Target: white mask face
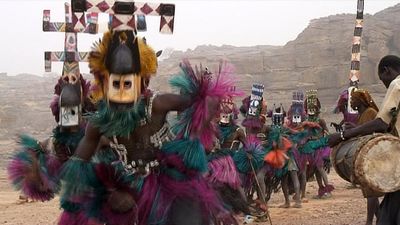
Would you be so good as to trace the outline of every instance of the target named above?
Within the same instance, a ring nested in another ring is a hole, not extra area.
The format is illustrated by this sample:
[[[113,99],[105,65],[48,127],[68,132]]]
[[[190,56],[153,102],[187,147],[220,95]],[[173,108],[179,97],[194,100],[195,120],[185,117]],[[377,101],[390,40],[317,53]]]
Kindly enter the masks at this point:
[[[223,123],[227,124],[231,122],[230,121],[231,115],[229,114],[221,113],[220,116],[220,122]]]
[[[251,100],[249,109],[248,114],[248,115],[253,116],[258,116],[260,110],[259,109],[260,105],[260,101],[258,100]]]
[[[273,125],[282,125],[284,121],[283,122],[284,117],[283,119],[283,114],[281,113],[274,113],[272,116],[272,118],[273,122],[272,120]]]
[[[109,80],[108,87],[108,91],[107,95],[110,102],[111,101],[117,103],[131,103],[136,102],[140,94],[140,76],[133,74],[127,75],[123,75],[111,74]]]
[[[301,116],[299,115],[294,115],[292,118],[292,122],[295,123],[300,123],[301,121]]]
[[[60,116],[59,125],[64,127],[77,126],[79,125],[79,123],[80,107],[78,106],[74,106],[70,107],[60,107]]]

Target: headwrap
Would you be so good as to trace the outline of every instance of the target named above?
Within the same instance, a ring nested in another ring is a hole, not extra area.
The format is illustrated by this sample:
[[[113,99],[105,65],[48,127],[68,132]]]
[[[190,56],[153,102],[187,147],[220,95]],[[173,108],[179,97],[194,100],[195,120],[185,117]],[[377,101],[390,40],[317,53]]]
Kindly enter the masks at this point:
[[[358,99],[363,104],[367,106],[368,107],[374,108],[376,111],[380,111],[379,110],[368,91],[363,89],[356,89],[351,93],[351,97],[355,99]]]

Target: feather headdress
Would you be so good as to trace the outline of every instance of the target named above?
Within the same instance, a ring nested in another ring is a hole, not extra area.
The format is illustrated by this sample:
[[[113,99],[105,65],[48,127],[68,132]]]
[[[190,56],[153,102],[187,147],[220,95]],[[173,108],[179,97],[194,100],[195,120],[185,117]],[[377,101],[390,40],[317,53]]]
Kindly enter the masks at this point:
[[[126,44],[131,51],[134,61],[137,65],[132,65],[140,78],[142,78],[140,84],[142,92],[145,88],[144,84],[149,78],[157,72],[157,57],[155,52],[142,38],[136,37],[132,31],[111,31],[104,34],[102,39],[95,43],[89,56],[89,67],[94,76],[94,86],[92,89],[91,97],[93,102],[97,102],[105,97],[105,93],[107,93],[110,70],[108,61],[110,56],[117,47],[122,44]]]

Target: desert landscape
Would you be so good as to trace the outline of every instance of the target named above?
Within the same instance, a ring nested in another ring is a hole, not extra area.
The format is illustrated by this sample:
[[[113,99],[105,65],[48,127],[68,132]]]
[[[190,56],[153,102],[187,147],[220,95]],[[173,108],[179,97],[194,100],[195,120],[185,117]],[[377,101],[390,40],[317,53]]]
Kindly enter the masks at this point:
[[[184,57],[189,58],[193,64],[201,63],[214,70],[219,59],[225,59],[235,65],[239,88],[249,93],[253,81],[265,84],[265,97],[269,106],[283,104],[286,109],[290,106],[292,91],[299,90],[318,89],[318,93],[323,109],[322,117],[326,119],[328,123],[341,121],[341,116],[332,112],[339,94],[348,84],[348,75],[350,67],[350,50],[353,33],[355,14],[339,14],[312,20],[307,28],[294,40],[283,46],[271,46],[263,45],[250,47],[216,46],[204,45],[184,52],[171,49],[164,51],[163,59],[159,64],[159,70],[151,85],[153,89],[161,91],[170,91],[167,82],[170,76],[179,72],[179,62]],[[0,73],[0,220],[0,224],[20,225],[55,224],[60,211],[57,198],[49,202],[34,202],[23,204],[17,204],[19,193],[13,190],[7,179],[5,168],[12,153],[17,147],[15,140],[16,135],[22,133],[30,134],[40,140],[47,138],[56,125],[49,108],[54,86],[58,78],[59,74],[47,74],[43,76],[28,74],[20,74],[16,76],[10,76],[6,73]],[[350,184],[343,180],[332,170],[329,177],[336,188],[331,199],[312,199],[317,191],[316,181],[309,182],[307,191],[308,203],[304,203],[302,209],[283,209],[276,207],[284,201],[282,192],[274,194],[269,204],[270,214],[274,225],[309,224],[361,225],[365,223],[366,213],[366,199],[362,198],[361,190],[352,188]],[[379,81],[376,74],[377,63],[381,57],[387,54],[400,55],[400,4],[372,15],[365,15],[364,31],[362,40],[361,77],[360,87],[370,90],[374,99],[379,105],[385,93],[385,88]],[[91,79],[91,75],[85,74],[85,78]]]

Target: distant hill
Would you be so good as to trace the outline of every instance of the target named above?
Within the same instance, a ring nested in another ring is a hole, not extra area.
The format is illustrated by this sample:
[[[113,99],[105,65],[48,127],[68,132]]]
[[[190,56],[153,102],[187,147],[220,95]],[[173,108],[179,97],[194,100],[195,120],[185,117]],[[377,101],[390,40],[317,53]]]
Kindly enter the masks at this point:
[[[338,120],[340,116],[332,115],[331,111],[341,89],[346,88],[350,64],[350,52],[355,20],[355,15],[349,14],[339,14],[312,20],[306,29],[298,35],[296,39],[283,46],[275,46],[263,45],[248,47],[238,47],[225,45],[220,47],[205,45],[184,52],[166,49],[160,61],[158,75],[150,82],[154,88],[162,91],[169,90],[167,80],[179,71],[178,65],[183,57],[187,57],[195,64],[200,63],[212,69],[216,68],[219,59],[225,59],[234,64],[239,78],[238,86],[248,92],[252,83],[257,81],[262,83],[266,86],[265,95],[269,105],[283,103],[287,109],[291,100],[291,92],[298,89],[303,90],[317,88],[323,105],[324,116],[330,121]],[[56,124],[50,111],[49,106],[53,93],[53,89],[59,75],[52,73],[41,77],[28,74],[22,74],[15,76],[9,76],[5,73],[0,73],[0,148],[18,133],[22,132],[31,134],[39,138],[48,136]],[[376,74],[377,63],[381,57],[389,53],[400,55],[400,4],[372,15],[365,15],[364,29],[362,41],[361,85],[372,90],[375,99],[380,102],[385,91],[384,87],[378,80]],[[85,75],[86,78],[91,79],[91,75]]]
[[[155,85],[161,89],[165,88],[166,81],[171,75],[178,72],[178,64],[183,57],[188,57],[194,63],[201,63],[211,68],[215,68],[219,59],[225,59],[234,64],[239,77],[239,86],[249,92],[252,82],[262,82],[266,87],[266,98],[271,103],[283,103],[289,106],[292,91],[297,89],[304,90],[314,88],[319,90],[319,94],[326,107],[333,105],[340,91],[348,85],[348,78],[350,63],[351,40],[352,40],[355,22],[355,14],[339,14],[312,20],[306,29],[298,35],[296,39],[283,46],[261,46],[245,47],[223,46],[219,47],[208,45],[199,46],[193,50],[173,52],[169,58],[160,62],[159,77],[161,77]],[[361,79],[360,85],[368,88],[377,94],[376,98],[380,99],[385,90],[378,80],[376,73],[377,64],[382,56],[389,54],[395,54],[400,55],[400,4],[371,15],[365,15],[362,40]]]

